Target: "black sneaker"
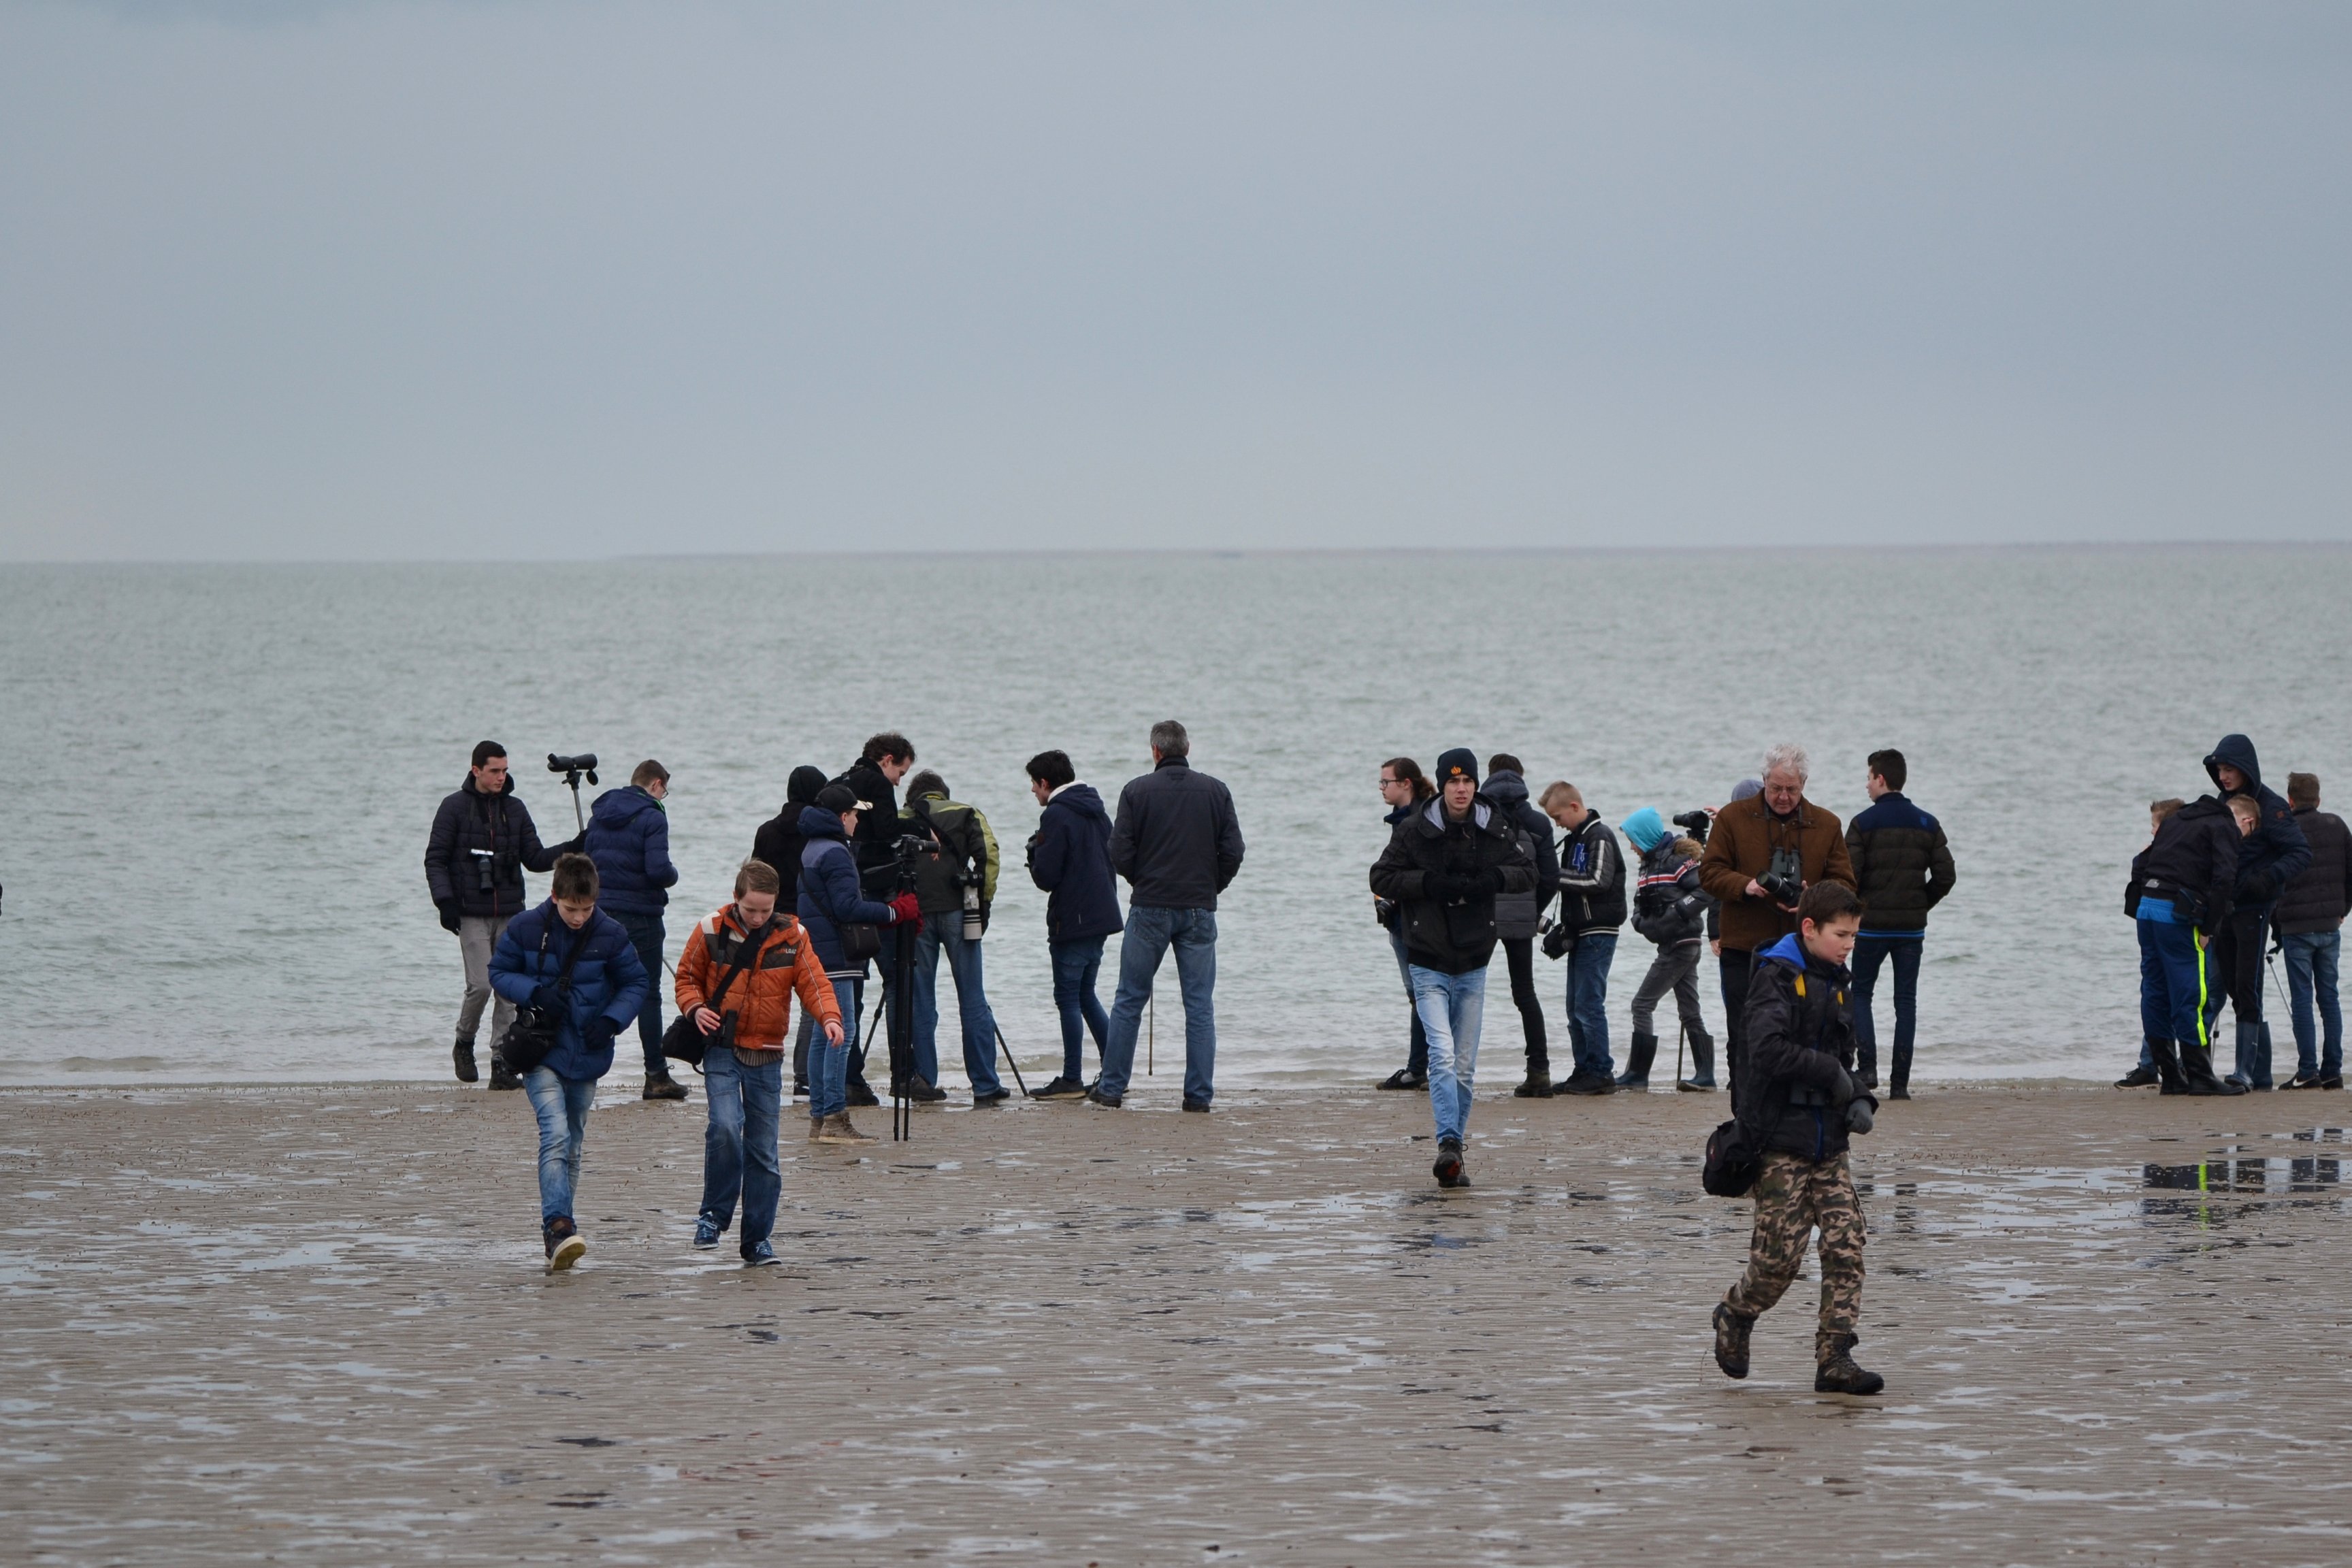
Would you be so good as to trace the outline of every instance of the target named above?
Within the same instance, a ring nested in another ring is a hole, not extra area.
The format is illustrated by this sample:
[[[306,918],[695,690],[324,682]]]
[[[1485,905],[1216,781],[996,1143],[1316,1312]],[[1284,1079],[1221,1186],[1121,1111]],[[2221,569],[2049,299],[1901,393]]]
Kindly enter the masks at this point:
[[[1527,1099],[1551,1098],[1555,1092],[1548,1070],[1531,1068],[1525,1080],[1513,1090],[1514,1097]]]
[[[2152,1065],[2136,1067],[2114,1083],[2116,1088],[2127,1089],[2158,1085],[2160,1081],[2159,1074]]]
[[[2316,1086],[2322,1090],[2341,1090],[2345,1085],[2341,1074],[2323,1076]]]
[[[1034,1094],[1033,1098],[1043,1100],[1082,1100],[1087,1095],[1087,1087],[1084,1082],[1058,1074],[1053,1080]]]
[[[1815,1390],[1819,1392],[1864,1395],[1877,1394],[1885,1388],[1885,1377],[1861,1367],[1852,1359],[1851,1351],[1857,1342],[1856,1335],[1838,1335],[1832,1342],[1829,1354],[1822,1359],[1817,1365]]]
[[[811,1097],[810,1087],[806,1079],[795,1079],[792,1090],[792,1099],[806,1100]]]
[[[571,1268],[586,1250],[586,1246],[570,1217],[560,1217],[547,1223],[543,1227],[548,1272],[562,1271]]]
[[[775,1253],[771,1241],[763,1239],[754,1247],[742,1255],[746,1268],[757,1268],[777,1266],[781,1261]]]
[[[943,1101],[949,1098],[945,1091],[938,1089],[919,1075],[913,1075],[901,1086],[894,1088],[894,1097],[914,1103],[933,1103]]]
[[[1605,1074],[1595,1074],[1577,1071],[1553,1090],[1555,1094],[1602,1096],[1617,1092],[1617,1086],[1612,1079]]]
[[[845,1086],[845,1106],[851,1108],[877,1108],[880,1103],[869,1086],[861,1079],[854,1079]]]
[[[992,1107],[1009,1100],[1011,1093],[1000,1087],[990,1091],[974,1093],[973,1103],[975,1108]]]
[[[471,1037],[459,1037],[456,1039],[453,1050],[453,1063],[457,1080],[465,1083],[478,1082],[479,1077],[475,1056],[475,1043]]]
[[[1405,1090],[1415,1091],[1426,1089],[1427,1082],[1425,1075],[1415,1074],[1405,1068],[1400,1068],[1385,1079],[1377,1084],[1376,1088],[1382,1090]]]
[[[494,1050],[491,1058],[491,1073],[488,1087],[491,1091],[520,1090],[523,1087],[520,1079],[510,1071],[501,1057]]]
[[[1750,1370],[1749,1342],[1755,1317],[1737,1313],[1726,1302],[1718,1302],[1713,1314],[1714,1340],[1714,1356],[1720,1370],[1732,1379],[1746,1379]]]
[[[1104,1092],[1097,1084],[1086,1089],[1087,1101],[1109,1109],[1120,1109],[1123,1103],[1123,1096]]]
[[[1212,1112],[1212,1104],[1208,1101],[1187,1098],[1182,1101],[1182,1111],[1206,1114]]]
[[[1442,1188],[1452,1189],[1467,1184],[1461,1142],[1454,1138],[1446,1138],[1440,1141],[1438,1156],[1433,1165],[1433,1173]]]
[[[643,1100],[685,1101],[689,1098],[689,1091],[686,1086],[678,1083],[666,1072],[646,1077],[641,1095]]]

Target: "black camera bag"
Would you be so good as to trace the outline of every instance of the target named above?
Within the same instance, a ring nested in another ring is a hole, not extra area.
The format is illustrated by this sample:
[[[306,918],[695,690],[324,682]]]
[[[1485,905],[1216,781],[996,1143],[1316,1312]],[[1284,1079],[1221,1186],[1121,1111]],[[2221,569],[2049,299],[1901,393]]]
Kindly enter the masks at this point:
[[[722,1013],[721,1026],[706,1036],[696,1024],[690,1012],[681,1012],[666,1029],[661,1043],[664,1057],[699,1068],[708,1050],[731,1046],[734,1033],[735,1015]],[[741,941],[737,958],[725,967],[718,985],[703,1005],[717,1012],[735,977],[754,961],[764,945],[769,928],[761,927],[755,940],[748,935]]]
[[[873,922],[846,922],[837,927],[845,960],[855,964],[876,958],[880,954],[880,926]]]
[[[541,1066],[560,1042],[561,1030],[566,1019],[574,965],[588,943],[593,924],[593,917],[581,928],[559,973],[556,1005],[545,1008],[526,1005],[519,1007],[511,1024],[498,1044],[495,1054],[513,1075],[520,1076]],[[552,929],[542,931],[540,951],[543,956],[553,933]]]
[[[1723,1122],[1710,1134],[1706,1146],[1702,1180],[1703,1190],[1712,1196],[1737,1198],[1751,1192],[1761,1173],[1761,1152],[1749,1131],[1737,1118]]]

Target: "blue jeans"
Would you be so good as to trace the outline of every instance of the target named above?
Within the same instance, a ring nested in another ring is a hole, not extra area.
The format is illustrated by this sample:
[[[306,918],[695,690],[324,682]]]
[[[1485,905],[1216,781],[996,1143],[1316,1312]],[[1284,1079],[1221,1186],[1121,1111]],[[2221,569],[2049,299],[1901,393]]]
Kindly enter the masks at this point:
[[[1416,1010],[1427,1039],[1427,1085],[1437,1138],[1464,1138],[1471,1108],[1486,977],[1486,968],[1457,975],[1416,965],[1409,967]]]
[[[2341,1075],[2343,1030],[2338,985],[2341,930],[2284,935],[2280,939],[2286,962],[2291,1016],[2297,1051],[2297,1076],[2337,1077]],[[2324,1056],[2315,1051],[2314,1008],[2315,992],[2319,1018],[2325,1025]]]
[[[1414,990],[1406,939],[1402,930],[1403,919],[1400,910],[1396,926],[1390,929],[1389,935],[1406,993],[1411,1015],[1407,1071],[1410,1076],[1426,1078],[1429,1045]]]
[[[810,1116],[821,1117],[846,1110],[846,1079],[851,1048],[860,1020],[859,1003],[863,976],[831,979],[843,1022],[844,1037],[842,1043],[831,1043],[820,1029],[812,1037],[809,1050]]]
[[[939,1080],[937,1042],[937,960],[944,950],[957,991],[965,1071],[976,1097],[1002,1091],[996,1068],[996,1026],[985,997],[982,981],[982,952],[980,941],[965,939],[961,911],[936,916],[925,914],[916,942],[912,981],[914,1069],[935,1087]]]
[[[1607,980],[1617,941],[1615,932],[1579,935],[1567,952],[1566,998],[1574,1074],[1605,1078],[1613,1077],[1613,1059],[1610,1050],[1605,1005]]]
[[[663,956],[666,936],[663,919],[659,913],[614,913],[614,920],[623,927],[652,982],[637,1022],[646,1076],[667,1076],[668,1067],[661,1047],[663,1029],[660,1003],[662,992]]]
[[[596,1080],[562,1079],[543,1065],[523,1075],[522,1084],[537,1118],[539,1131],[538,1169],[543,1222],[572,1216],[584,1138],[585,1123],[595,1095]]]
[[[739,1248],[747,1259],[772,1233],[781,1191],[778,1138],[782,1100],[783,1051],[761,1051],[758,1065],[745,1065],[732,1047],[709,1052],[703,1063],[707,1112],[704,1183],[699,1217],[723,1233],[733,1216],[740,1194],[743,1210]]]
[[[1888,1079],[1891,1084],[1906,1085],[1912,1063],[1916,1026],[1916,982],[1924,948],[1924,938],[1861,935],[1853,952],[1853,1015],[1857,1048],[1857,1065],[1862,1079],[1874,1082],[1877,1077],[1873,995],[1881,966],[1890,956],[1893,961],[1895,1033]]]
[[[1122,948],[1119,980],[1112,1007],[1099,1088],[1106,1094],[1122,1097],[1129,1081],[1138,1035],[1160,963],[1171,946],[1174,948],[1185,1018],[1186,1048],[1185,1100],[1205,1104],[1213,1100],[1215,1044],[1213,1012],[1216,924],[1213,910],[1135,906],[1129,910]]]
[[[1099,936],[1064,942],[1049,942],[1054,997],[1061,1023],[1063,1051],[1062,1077],[1072,1082],[1084,1082],[1083,1055],[1086,1034],[1092,1032],[1099,1056],[1104,1050],[1110,1022],[1095,992],[1107,938]]]

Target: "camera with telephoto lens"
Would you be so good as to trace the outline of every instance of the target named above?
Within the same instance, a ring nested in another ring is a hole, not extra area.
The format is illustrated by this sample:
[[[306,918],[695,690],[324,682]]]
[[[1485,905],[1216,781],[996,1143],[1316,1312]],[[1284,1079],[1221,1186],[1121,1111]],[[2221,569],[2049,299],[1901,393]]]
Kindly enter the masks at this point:
[[[1703,847],[1706,842],[1712,821],[1712,814],[1702,808],[1678,815],[1671,818],[1673,824],[1685,830],[1688,837]]]
[[[594,753],[583,753],[569,756],[549,753],[546,765],[551,773],[569,775],[584,774],[588,783],[593,785],[598,783],[597,775],[598,759]]]
[[[1786,908],[1794,908],[1804,888],[1801,858],[1795,851],[1777,847],[1773,852],[1769,868],[1757,879],[1759,885],[1773,901]]]

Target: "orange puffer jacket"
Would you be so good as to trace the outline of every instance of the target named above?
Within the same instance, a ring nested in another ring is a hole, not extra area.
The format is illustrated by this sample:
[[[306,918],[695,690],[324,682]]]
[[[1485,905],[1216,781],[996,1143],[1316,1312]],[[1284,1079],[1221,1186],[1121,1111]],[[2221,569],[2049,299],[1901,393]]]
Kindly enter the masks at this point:
[[[796,918],[780,911],[771,921],[755,961],[734,978],[719,1008],[737,1018],[734,1042],[740,1048],[781,1050],[792,1029],[792,995],[797,989],[803,1005],[821,1021],[840,1021],[840,1010],[823,964]],[[730,904],[697,924],[676,971],[675,997],[681,1015],[702,1007],[746,942],[745,928]]]

